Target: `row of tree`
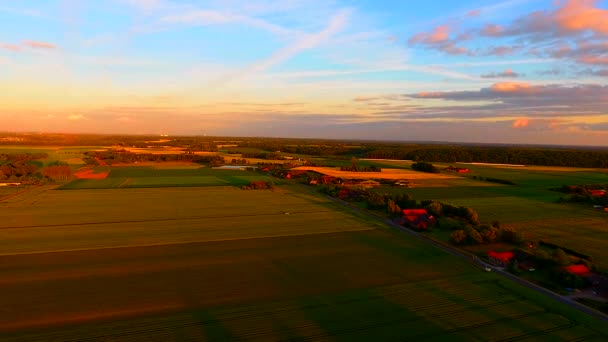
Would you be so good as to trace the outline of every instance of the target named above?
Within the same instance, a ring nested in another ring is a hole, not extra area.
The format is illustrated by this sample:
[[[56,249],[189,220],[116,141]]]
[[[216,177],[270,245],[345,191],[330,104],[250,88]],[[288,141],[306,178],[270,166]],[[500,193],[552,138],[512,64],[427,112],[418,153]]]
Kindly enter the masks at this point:
[[[203,155],[183,153],[184,154],[163,154],[141,153],[135,153],[124,150],[113,150],[101,151],[85,152],[85,157],[82,159],[89,165],[99,165],[100,161],[109,165],[117,163],[153,162],[185,161],[203,164],[210,164],[213,166],[225,165],[225,159],[219,155]]]
[[[553,190],[566,194],[568,196],[562,196],[557,200],[560,202],[566,202],[587,204],[596,205],[608,206],[608,184],[589,184],[587,185],[569,186],[565,185],[560,188],[554,189]],[[592,190],[605,190],[607,193],[601,196],[593,195]]]
[[[446,146],[437,145],[414,148],[410,146],[405,146],[401,148],[392,148],[385,150],[381,147],[376,150],[369,151],[366,155],[367,158],[384,158],[413,160],[418,161],[422,160],[430,162],[475,162],[490,163],[536,165],[556,166],[602,168],[608,168],[608,151],[603,150],[575,149],[526,148],[516,147],[483,147],[461,146]]]
[[[48,158],[48,153],[2,153],[0,156],[0,164],[14,162],[27,162],[35,160],[42,160]]]
[[[439,168],[435,167],[433,164],[424,162],[416,162],[411,165],[411,168],[416,171],[431,173],[438,173],[440,172]]]
[[[241,189],[246,190],[254,190],[269,189],[273,189],[275,188],[275,184],[273,182],[269,181],[251,181],[250,183],[241,187]]]

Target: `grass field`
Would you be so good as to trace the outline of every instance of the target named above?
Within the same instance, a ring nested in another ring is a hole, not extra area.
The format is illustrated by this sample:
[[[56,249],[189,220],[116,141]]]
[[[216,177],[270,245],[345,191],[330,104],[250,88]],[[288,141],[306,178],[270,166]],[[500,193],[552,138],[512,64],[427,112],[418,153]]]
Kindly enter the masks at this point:
[[[67,147],[53,147],[43,146],[39,147],[11,145],[0,145],[0,153],[48,153],[48,158],[44,162],[48,164],[55,161],[60,161],[65,162],[71,165],[80,165],[85,163],[82,160],[83,152],[98,149],[101,147]]]
[[[608,269],[608,252],[605,247],[608,242],[608,214],[593,210],[589,206],[557,203],[561,193],[549,190],[566,185],[608,183],[608,174],[588,169],[584,171],[547,169],[537,170],[531,167],[524,168],[471,165],[466,164],[472,171],[472,175],[502,179],[513,181],[517,185],[500,185],[486,182],[487,186],[456,186],[437,188],[428,188],[422,187],[410,189],[390,188],[380,188],[375,191],[390,193],[406,192],[419,200],[432,199],[452,204],[474,208],[479,214],[482,221],[487,222],[497,220],[503,224],[524,232],[526,239],[549,241],[593,256],[602,268]]]
[[[200,167],[196,168],[188,167],[118,167],[112,168],[108,177],[104,179],[77,179],[59,188],[63,190],[88,189],[140,188],[173,187],[194,187],[217,186],[240,186],[245,185],[252,181],[257,181],[261,180],[266,181],[281,182],[277,180],[258,173],[236,170],[215,170],[210,168]]]
[[[606,339],[608,332],[603,324],[474,267],[420,241],[346,212],[329,200],[284,187],[275,191],[244,191],[229,187],[120,189],[45,192],[0,204],[0,292],[0,340],[23,341],[65,340],[160,341],[201,340],[329,340],[348,341],[432,339],[481,340],[504,338],[537,340]]]

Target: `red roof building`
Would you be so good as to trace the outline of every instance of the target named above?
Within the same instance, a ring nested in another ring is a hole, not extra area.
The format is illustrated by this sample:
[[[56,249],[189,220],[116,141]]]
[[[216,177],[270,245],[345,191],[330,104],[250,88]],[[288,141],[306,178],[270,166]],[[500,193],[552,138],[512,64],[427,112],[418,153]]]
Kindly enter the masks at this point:
[[[490,251],[488,253],[488,257],[489,261],[491,264],[504,267],[510,263],[514,258],[514,253],[510,251],[506,252],[502,252]]]
[[[404,224],[408,225],[414,228],[422,230],[426,230],[428,227],[434,223],[434,217],[427,212],[426,209],[403,209],[403,214]]]
[[[576,264],[578,265],[573,265],[564,267],[565,270],[570,273],[584,278],[588,277],[592,275],[592,273],[586,265],[580,264]]]
[[[606,194],[606,190],[590,190],[591,195],[595,197],[605,196]]]

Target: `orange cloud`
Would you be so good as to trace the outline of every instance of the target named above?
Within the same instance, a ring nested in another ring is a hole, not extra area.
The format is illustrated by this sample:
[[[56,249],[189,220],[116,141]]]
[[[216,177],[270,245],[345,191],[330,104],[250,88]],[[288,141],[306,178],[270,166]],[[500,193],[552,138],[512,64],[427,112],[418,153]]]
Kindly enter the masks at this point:
[[[515,72],[511,69],[505,69],[503,72],[499,73],[490,73],[481,75],[482,78],[516,78],[522,76],[521,74]]]
[[[516,119],[513,123],[512,127],[515,128],[524,128],[528,126],[530,122],[530,120],[526,118],[519,118],[521,119]]]
[[[22,50],[21,49],[18,45],[12,44],[0,44],[0,49],[2,49],[15,52],[18,51]]]
[[[518,92],[518,91],[531,89],[530,84],[521,82],[501,82],[495,84],[490,87],[490,89],[496,92]]]
[[[410,43],[434,44],[445,42],[449,39],[449,35],[450,29],[447,25],[442,25],[437,27],[430,33],[422,32],[416,34],[409,39]]]
[[[56,45],[51,43],[39,41],[24,41],[21,43],[25,46],[35,49],[56,49],[57,47]]]
[[[557,24],[562,28],[569,31],[580,31],[589,30],[597,33],[608,34],[608,10],[593,7],[597,1],[591,0],[569,0],[564,6],[555,12],[555,19]]]
[[[488,24],[481,30],[482,35],[494,37],[499,36],[503,33],[504,29],[502,26],[493,24]]]

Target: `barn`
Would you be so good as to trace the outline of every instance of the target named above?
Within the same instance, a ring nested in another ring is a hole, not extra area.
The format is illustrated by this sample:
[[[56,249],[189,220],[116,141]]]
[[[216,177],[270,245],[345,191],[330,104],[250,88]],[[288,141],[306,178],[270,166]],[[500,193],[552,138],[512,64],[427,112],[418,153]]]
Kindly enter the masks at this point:
[[[496,266],[506,267],[504,266],[506,266],[514,259],[515,255],[512,251],[503,252],[489,251],[488,254],[488,259],[490,263]]]
[[[428,213],[426,209],[403,209],[402,213],[403,213],[404,224],[420,230],[425,230],[435,222],[434,217]]]
[[[575,264],[577,265],[572,265],[564,267],[565,270],[570,273],[583,278],[587,278],[593,275],[592,274],[592,273],[586,265],[580,264]]]

